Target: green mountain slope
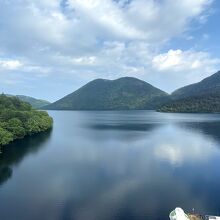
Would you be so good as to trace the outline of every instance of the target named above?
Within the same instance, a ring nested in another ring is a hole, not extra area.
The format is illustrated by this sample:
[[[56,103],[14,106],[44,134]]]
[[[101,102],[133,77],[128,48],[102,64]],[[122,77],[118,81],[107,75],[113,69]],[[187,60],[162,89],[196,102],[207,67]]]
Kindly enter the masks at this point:
[[[187,97],[200,96],[211,94],[216,95],[220,95],[220,71],[217,72],[209,77],[208,77],[197,83],[186,86],[177,90],[172,93],[172,98],[176,99],[187,98]]]
[[[169,95],[166,93],[141,80],[135,78],[129,77],[125,77],[114,80],[97,79],[88,83],[76,91],[53,103],[45,107],[45,109],[64,110],[115,110],[138,109],[154,109],[158,107],[161,103],[165,103],[169,99]]]
[[[197,96],[189,97],[177,100],[175,100],[169,103],[162,105],[158,110],[158,111],[163,112],[167,112],[186,113],[220,113],[220,95],[215,95],[211,94],[209,95]]]
[[[45,100],[38,99],[28,96],[20,95],[16,95],[16,97],[23,101],[24,101],[30,104],[33,108],[38,109],[39,109],[45,106],[50,104],[51,103]],[[13,95],[12,95],[8,95],[6,96],[13,97]]]
[[[172,101],[161,106],[158,110],[158,111],[167,112],[193,112],[197,113],[202,112],[211,113],[216,112],[220,112],[220,71],[206,78],[199,82],[179,89],[172,93],[171,96]]]

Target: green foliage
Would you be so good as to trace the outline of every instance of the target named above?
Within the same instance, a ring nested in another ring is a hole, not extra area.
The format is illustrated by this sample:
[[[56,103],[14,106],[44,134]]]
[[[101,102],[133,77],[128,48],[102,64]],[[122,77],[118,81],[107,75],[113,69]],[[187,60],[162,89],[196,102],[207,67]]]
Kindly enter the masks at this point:
[[[24,137],[25,135],[25,127],[24,129],[22,121],[18,118],[13,118],[9,120],[8,119],[7,126],[5,128],[10,132],[13,134],[13,138],[15,139]]]
[[[220,71],[208,77],[197,83],[189,85],[179,89],[172,93],[172,98],[175,99],[181,99],[189,97],[196,97],[210,95],[220,95]]]
[[[0,97],[0,112],[3,111],[7,110],[7,109],[11,110],[24,111],[30,111],[31,109],[31,105],[25,102],[20,101],[18,98],[14,97],[12,97],[10,98],[5,95],[2,94]]]
[[[9,97],[15,97],[21,100],[22,101],[23,101],[30,104],[34,109],[40,109],[45,106],[50,104],[51,103],[45,100],[37,99],[36,99],[32,97],[28,96],[21,95],[17,95],[15,96],[7,94],[6,96]]]
[[[5,129],[4,129],[0,127],[0,145],[5,145],[11,142],[12,140],[13,142],[13,134]]]
[[[220,71],[206,78],[199,82],[188,86],[186,86],[175,91],[171,96],[172,101],[168,102],[168,103],[161,106],[158,110],[158,111],[167,112],[178,112],[205,113],[211,113],[220,112]]]
[[[37,99],[36,99],[32,97],[20,95],[17,95],[16,97],[25,102],[29,103],[32,107],[36,109],[40,109],[45,106],[51,103],[45,100]]]
[[[191,113],[220,113],[220,95],[216,95],[210,94],[211,95],[198,96],[190,97],[174,101],[164,105],[159,108],[158,111],[162,112]]]
[[[135,78],[129,77],[125,77],[115,80],[110,80],[98,79],[90,82],[78,90],[56,102],[50,105],[45,107],[46,109],[69,110],[117,110],[150,109],[154,109],[169,99],[169,95],[162,91],[145,82]]]
[[[48,112],[39,111],[32,109],[31,105],[15,97],[8,97],[4,95],[0,95],[0,145],[5,145],[16,139],[21,138],[27,135],[30,135],[44,131],[45,131],[52,127],[53,119],[46,113]]]

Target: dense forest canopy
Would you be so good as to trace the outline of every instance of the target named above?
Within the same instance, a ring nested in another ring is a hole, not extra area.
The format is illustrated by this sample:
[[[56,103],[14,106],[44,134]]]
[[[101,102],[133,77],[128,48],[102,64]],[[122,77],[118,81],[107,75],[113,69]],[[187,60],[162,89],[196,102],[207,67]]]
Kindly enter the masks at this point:
[[[33,108],[38,109],[40,109],[45,106],[50,104],[50,102],[45,100],[37,99],[29,96],[19,95],[14,96],[21,100],[30,104]],[[8,95],[6,96],[12,97],[12,95]]]
[[[186,86],[181,88],[177,90],[171,94],[171,101],[167,103],[166,103],[159,108],[158,111],[167,112],[171,112],[194,113],[219,113],[220,111],[220,71],[218,71],[218,72],[208,77],[197,83]]]
[[[30,135],[44,131],[45,131],[52,127],[53,121],[51,117],[49,116],[47,112],[34,110],[29,103],[24,102],[19,99],[15,97],[8,97],[4,95],[0,95],[0,145],[5,145],[16,139],[21,138],[27,135]]]
[[[158,111],[163,112],[190,113],[220,113],[220,95],[216,95],[210,94],[209,95],[199,96],[190,97],[177,100],[171,102],[161,106],[158,110]]]

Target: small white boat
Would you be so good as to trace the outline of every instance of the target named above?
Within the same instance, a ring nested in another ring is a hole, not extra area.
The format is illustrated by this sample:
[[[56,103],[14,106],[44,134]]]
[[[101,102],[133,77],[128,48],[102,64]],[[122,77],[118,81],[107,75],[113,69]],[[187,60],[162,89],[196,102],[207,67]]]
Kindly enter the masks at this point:
[[[184,213],[183,209],[179,208],[177,208],[171,212],[169,216],[170,220],[190,220],[190,219],[186,213],[185,215],[185,211]]]
[[[204,216],[197,214],[186,214],[182,208],[177,208],[171,212],[169,216],[170,220],[220,220],[220,216],[214,216],[208,215]]]

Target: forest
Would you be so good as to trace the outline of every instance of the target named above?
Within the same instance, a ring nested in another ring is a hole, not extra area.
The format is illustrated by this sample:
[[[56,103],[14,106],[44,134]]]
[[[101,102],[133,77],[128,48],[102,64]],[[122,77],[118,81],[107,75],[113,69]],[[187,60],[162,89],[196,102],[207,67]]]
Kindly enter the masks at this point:
[[[0,96],[0,145],[6,145],[13,141],[24,137],[28,135],[32,135],[41,132],[45,131],[51,128],[53,124],[53,119],[49,116],[47,112],[43,111],[39,111],[32,108],[30,104],[20,100],[16,97],[8,97],[2,93]]]
[[[165,112],[184,113],[219,113],[220,111],[220,95],[206,94],[208,95],[189,97],[173,101],[170,102],[161,106],[157,111],[161,112]]]

